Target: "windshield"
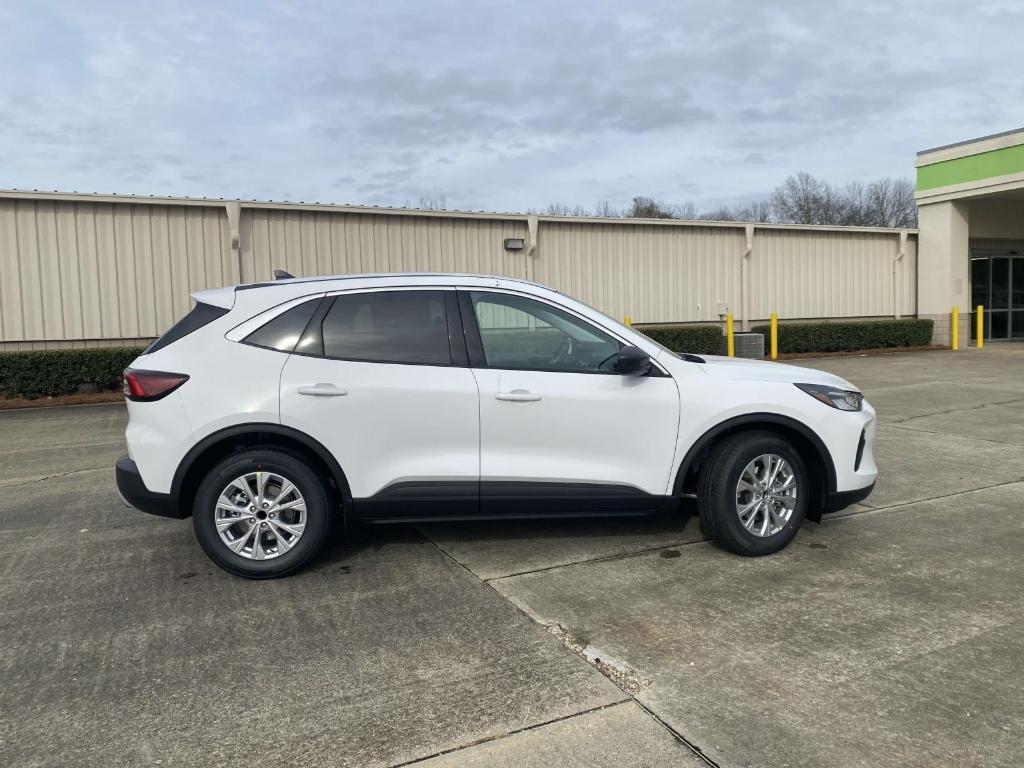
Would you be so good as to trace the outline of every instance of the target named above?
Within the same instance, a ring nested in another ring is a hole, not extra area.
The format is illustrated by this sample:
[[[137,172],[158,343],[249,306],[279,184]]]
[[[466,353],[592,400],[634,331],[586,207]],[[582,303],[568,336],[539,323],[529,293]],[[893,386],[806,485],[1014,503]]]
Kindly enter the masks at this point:
[[[678,354],[650,337],[641,330],[635,327],[625,325],[608,314],[577,299],[572,299],[572,301],[584,307],[606,319],[616,327],[621,328],[625,328],[636,333],[643,335],[646,340],[660,349],[661,351],[679,359],[681,359]]]
[[[652,338],[646,334],[644,334],[642,330],[635,328],[630,328],[635,332],[639,333],[645,337],[648,341],[656,346],[665,353],[677,358],[682,359],[679,353],[675,352]]]

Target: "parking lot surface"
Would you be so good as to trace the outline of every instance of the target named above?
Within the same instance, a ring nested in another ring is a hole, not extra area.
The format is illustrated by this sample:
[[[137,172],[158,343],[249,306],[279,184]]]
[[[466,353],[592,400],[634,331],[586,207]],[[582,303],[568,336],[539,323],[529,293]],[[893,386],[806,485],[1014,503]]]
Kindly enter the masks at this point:
[[[348,766],[701,766],[1020,766],[1024,752],[1024,345],[992,345],[984,350],[823,359],[799,363],[835,372],[861,386],[878,411],[879,486],[865,502],[803,529],[791,547],[774,557],[744,560],[708,544],[694,518],[512,522],[381,527],[337,533],[328,553],[300,574],[277,582],[248,582],[218,571],[199,550],[188,521],[166,521],[123,508],[114,493],[112,463],[123,451],[124,407],[115,405],[0,413],[0,681],[0,765],[246,765],[254,763]]]

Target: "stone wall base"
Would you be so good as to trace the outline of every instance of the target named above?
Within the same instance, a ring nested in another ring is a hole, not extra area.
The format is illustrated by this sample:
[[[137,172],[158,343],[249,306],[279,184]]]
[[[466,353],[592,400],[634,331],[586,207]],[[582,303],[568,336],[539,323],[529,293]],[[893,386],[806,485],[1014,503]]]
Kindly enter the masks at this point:
[[[918,314],[919,319],[929,319],[934,321],[932,343],[939,345],[950,345],[952,340],[951,320],[952,312],[940,314]],[[961,348],[973,345],[970,335],[971,331],[972,315],[969,311],[961,311],[959,315],[959,344]]]

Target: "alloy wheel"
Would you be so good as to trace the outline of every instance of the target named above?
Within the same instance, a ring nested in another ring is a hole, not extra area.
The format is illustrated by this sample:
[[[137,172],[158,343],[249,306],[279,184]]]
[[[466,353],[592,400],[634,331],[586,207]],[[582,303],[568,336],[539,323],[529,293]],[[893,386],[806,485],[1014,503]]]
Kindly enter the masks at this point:
[[[282,475],[270,472],[256,471],[240,476],[229,483],[218,497],[215,512],[216,530],[223,544],[232,552],[247,559],[260,560],[272,559],[287,553],[297,544],[303,533],[306,523],[306,508],[305,501],[296,486]]]
[[[744,528],[753,535],[763,539],[781,532],[794,513],[797,499],[797,477],[791,465],[783,458],[775,454],[763,454],[750,461],[740,475],[736,489],[736,511]]]

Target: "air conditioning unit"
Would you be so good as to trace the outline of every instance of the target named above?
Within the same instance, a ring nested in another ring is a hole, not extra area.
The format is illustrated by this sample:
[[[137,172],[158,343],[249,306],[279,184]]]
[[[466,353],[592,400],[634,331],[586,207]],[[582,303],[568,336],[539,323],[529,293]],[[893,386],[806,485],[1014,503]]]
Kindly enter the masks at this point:
[[[764,358],[764,334],[748,332],[742,332],[738,333],[734,333],[734,352],[736,357],[760,360]]]

